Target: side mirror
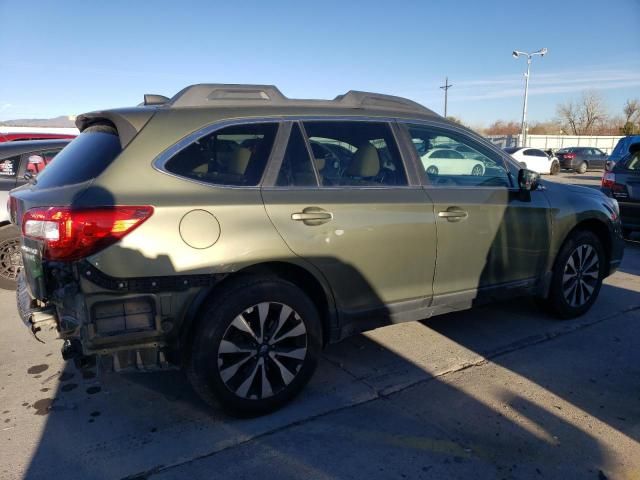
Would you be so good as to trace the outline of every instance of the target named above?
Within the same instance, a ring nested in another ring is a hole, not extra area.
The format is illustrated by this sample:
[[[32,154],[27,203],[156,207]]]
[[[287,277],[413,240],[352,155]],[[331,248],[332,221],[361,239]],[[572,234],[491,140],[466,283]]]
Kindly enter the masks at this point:
[[[607,160],[605,163],[605,171],[611,171],[615,165],[615,162],[611,161],[612,160]]]
[[[533,191],[537,189],[539,185],[540,177],[539,173],[524,168],[519,170],[518,176],[518,180],[519,188],[524,191]]]

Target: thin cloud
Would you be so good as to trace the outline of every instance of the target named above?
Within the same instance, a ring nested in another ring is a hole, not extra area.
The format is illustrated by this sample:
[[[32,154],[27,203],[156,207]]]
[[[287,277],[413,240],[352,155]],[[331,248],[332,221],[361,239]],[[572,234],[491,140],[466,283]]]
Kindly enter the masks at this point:
[[[590,89],[607,90],[640,86],[640,71],[622,70],[586,70],[584,71],[547,73],[532,75],[529,92],[532,95],[578,92]],[[522,95],[523,81],[522,75],[487,79],[467,80],[460,81],[455,84],[458,94],[451,98],[451,102],[468,101],[518,97]]]

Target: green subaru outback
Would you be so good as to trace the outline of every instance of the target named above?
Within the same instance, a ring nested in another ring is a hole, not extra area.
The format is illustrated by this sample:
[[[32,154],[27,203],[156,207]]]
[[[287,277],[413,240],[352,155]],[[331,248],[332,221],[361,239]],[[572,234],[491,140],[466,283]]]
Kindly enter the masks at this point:
[[[489,142],[412,101],[394,96],[352,91],[328,101],[288,99],[274,86],[209,84],[189,86],[171,98],[149,94],[139,107],[94,112],[78,116],[77,125],[82,132],[35,181],[11,192],[9,208],[13,222],[21,226],[24,269],[16,294],[22,320],[36,336],[52,329],[64,342],[64,358],[95,356],[113,370],[184,367],[194,387],[204,399],[241,414],[269,412],[293,397],[310,380],[323,346],[357,332],[399,322],[413,321],[516,295],[536,295],[552,313],[565,319],[583,314],[595,303],[602,281],[619,266],[624,249],[616,201],[593,189],[544,182]]]

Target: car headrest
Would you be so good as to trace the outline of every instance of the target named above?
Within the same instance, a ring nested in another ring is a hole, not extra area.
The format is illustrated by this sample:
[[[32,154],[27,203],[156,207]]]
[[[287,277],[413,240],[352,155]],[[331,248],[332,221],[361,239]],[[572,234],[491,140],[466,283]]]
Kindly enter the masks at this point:
[[[240,175],[244,175],[250,160],[252,153],[250,149],[243,147],[237,147],[232,153],[227,167],[228,173]]]
[[[368,142],[360,146],[354,155],[347,171],[347,175],[357,177],[373,177],[379,174],[380,168],[380,160],[377,149]]]

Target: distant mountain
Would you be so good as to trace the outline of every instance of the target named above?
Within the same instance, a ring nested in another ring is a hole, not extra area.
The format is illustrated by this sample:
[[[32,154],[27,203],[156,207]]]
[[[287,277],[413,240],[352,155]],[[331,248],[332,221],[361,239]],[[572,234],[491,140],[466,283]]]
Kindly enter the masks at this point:
[[[6,126],[35,127],[58,127],[62,128],[75,127],[75,117],[71,116],[60,116],[49,119],[21,119],[0,121],[0,125]]]

